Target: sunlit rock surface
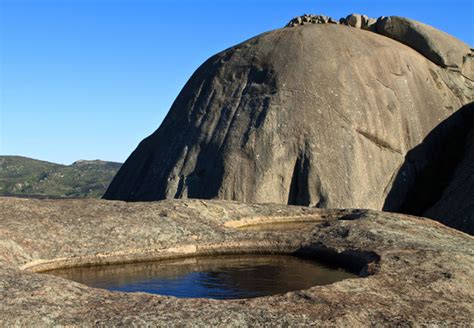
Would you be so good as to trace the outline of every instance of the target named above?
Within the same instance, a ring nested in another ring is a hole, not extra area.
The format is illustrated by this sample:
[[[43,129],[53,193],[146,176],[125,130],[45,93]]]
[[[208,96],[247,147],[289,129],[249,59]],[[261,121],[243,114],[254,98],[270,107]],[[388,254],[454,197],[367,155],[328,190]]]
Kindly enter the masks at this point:
[[[0,198],[0,316],[3,325],[49,326],[56,325],[90,326],[95,325],[205,325],[209,326],[282,325],[342,325],[346,326],[377,325],[437,325],[467,326],[473,323],[474,313],[474,238],[429,219],[365,210],[332,210],[280,205],[254,205],[222,201],[172,200],[144,203],[92,200],[37,200]],[[140,293],[121,293],[92,288],[63,279],[33,272],[60,267],[137,261],[216,253],[244,253],[248,252],[287,254],[297,252],[336,260],[358,274],[360,278],[345,280],[334,284],[268,297],[230,301],[218,301],[206,299],[180,299]],[[277,224],[278,229],[268,228]],[[290,224],[284,229],[285,222]]]

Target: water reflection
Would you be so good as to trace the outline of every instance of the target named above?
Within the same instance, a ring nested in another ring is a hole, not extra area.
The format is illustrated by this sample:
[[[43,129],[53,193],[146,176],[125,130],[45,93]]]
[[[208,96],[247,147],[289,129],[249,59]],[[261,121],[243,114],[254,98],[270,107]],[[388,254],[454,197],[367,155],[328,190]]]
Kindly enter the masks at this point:
[[[231,256],[197,257],[178,260],[136,263],[124,265],[103,266],[57,270],[48,273],[82,283],[91,286],[110,290],[130,292],[145,292],[179,297],[225,299],[247,298],[285,293],[285,292],[306,289],[313,286],[328,284],[348,278],[352,278],[357,276],[336,268],[331,268],[315,261],[292,256],[272,255],[235,255]]]

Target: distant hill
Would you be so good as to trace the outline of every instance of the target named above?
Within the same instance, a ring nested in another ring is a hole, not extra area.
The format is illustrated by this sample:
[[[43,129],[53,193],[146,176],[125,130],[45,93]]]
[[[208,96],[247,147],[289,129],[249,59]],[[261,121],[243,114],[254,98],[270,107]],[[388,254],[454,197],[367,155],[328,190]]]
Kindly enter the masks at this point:
[[[96,160],[90,161],[81,160],[75,162],[71,165],[64,165],[18,156],[0,156],[0,196],[17,196],[47,198],[78,197],[100,198],[105,191],[122,164],[120,163]]]

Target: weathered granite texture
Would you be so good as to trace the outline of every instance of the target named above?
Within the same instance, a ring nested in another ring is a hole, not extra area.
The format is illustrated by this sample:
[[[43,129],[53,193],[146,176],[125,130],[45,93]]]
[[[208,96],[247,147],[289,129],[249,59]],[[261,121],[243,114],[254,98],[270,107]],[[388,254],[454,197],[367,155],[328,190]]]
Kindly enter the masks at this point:
[[[403,208],[419,177],[425,170],[437,148],[432,147],[424,151],[408,153],[420,144],[434,128],[444,122],[445,129],[440,129],[440,139],[446,138],[456,126],[451,119],[454,112],[474,100],[474,83],[461,74],[438,66],[417,51],[397,41],[375,33],[339,24],[309,24],[303,26],[276,30],[263,34],[214,56],[197,70],[178,97],[159,129],[140,143],[111,183],[104,198],[134,201],[145,201],[169,198],[216,198],[258,203],[263,202],[304,205],[326,208],[361,208],[399,210]],[[428,207],[438,194],[421,206]]]
[[[0,317],[3,325],[36,326],[70,325],[83,326],[124,326],[139,325],[180,326],[187,325],[212,326],[301,325],[378,326],[442,325],[465,326],[474,324],[474,238],[430,220],[397,214],[356,210],[331,210],[279,205],[247,205],[233,202],[189,200],[140,203],[130,203],[94,200],[37,200],[0,198]],[[56,277],[31,272],[66,266],[213,253],[246,252],[303,253],[329,257],[360,273],[361,278],[345,280],[334,284],[270,297],[227,301],[200,299],[180,299],[142,293],[124,293],[95,289]],[[297,230],[271,229],[275,222],[308,222],[304,228]],[[260,229],[244,229],[240,226],[262,224]]]

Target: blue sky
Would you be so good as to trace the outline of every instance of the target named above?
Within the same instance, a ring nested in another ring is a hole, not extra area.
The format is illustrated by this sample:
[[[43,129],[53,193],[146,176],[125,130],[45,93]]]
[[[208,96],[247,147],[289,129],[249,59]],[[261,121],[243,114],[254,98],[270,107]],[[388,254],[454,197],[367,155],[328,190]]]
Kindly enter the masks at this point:
[[[306,13],[319,13],[338,18],[354,12],[376,17],[384,15],[398,15],[416,19],[441,29],[474,46],[473,0],[410,0],[377,0],[112,0],[0,0],[0,155],[20,155],[67,164],[79,159],[97,159],[124,161],[142,139],[157,129],[178,93],[192,73],[202,62],[213,54],[262,32],[281,27],[294,16]]]

